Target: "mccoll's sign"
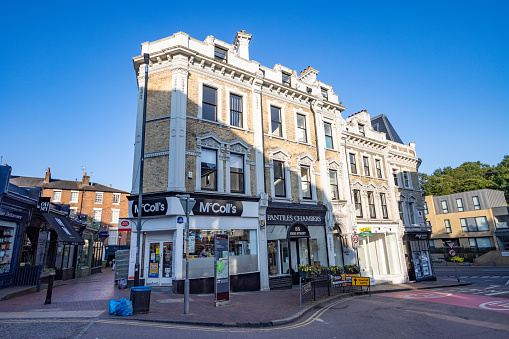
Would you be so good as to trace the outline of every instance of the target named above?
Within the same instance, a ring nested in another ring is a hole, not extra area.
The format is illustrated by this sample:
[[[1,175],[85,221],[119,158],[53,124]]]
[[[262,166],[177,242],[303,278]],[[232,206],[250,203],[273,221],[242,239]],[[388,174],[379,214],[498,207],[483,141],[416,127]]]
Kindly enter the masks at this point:
[[[142,216],[150,216],[165,215],[167,211],[168,206],[166,198],[160,198],[158,199],[148,199],[142,201]],[[136,217],[138,216],[138,201],[133,201],[131,211],[133,216]]]
[[[242,202],[237,201],[225,200],[203,199],[196,199],[196,203],[192,209],[194,215],[205,215],[228,216],[242,216],[243,207]]]

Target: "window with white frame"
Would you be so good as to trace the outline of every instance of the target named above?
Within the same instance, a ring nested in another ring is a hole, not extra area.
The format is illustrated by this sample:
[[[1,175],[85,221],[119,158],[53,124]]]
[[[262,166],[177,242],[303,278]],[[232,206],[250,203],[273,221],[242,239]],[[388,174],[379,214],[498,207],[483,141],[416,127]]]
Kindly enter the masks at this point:
[[[382,215],[383,219],[388,219],[388,210],[387,206],[386,197],[385,193],[380,193],[381,206],[382,210]]]
[[[415,217],[414,204],[415,203],[411,202],[408,204],[409,208],[409,212],[410,222],[411,224],[415,224]]]
[[[399,186],[398,173],[395,169],[393,172],[394,185],[397,187]]]
[[[76,217],[77,215],[77,207],[70,207],[70,217]]]
[[[330,183],[331,195],[332,200],[338,200],[339,198],[339,190],[337,176],[337,171],[333,170],[329,170],[329,179]]]
[[[94,208],[93,213],[93,221],[96,222],[100,222],[101,220],[102,213],[102,209],[100,208]]]
[[[79,195],[79,191],[71,191],[70,198],[70,203],[78,203]]]
[[[333,143],[332,126],[330,123],[324,122],[324,128],[325,140],[325,144],[326,148],[333,148]]]
[[[365,136],[365,129],[363,124],[358,124],[359,133],[364,136]]]
[[[404,212],[404,206],[403,202],[400,201],[399,203],[398,201],[398,205],[399,217],[402,222],[405,223]]]
[[[285,169],[284,163],[285,162],[273,160],[274,182],[274,190],[275,194],[273,194],[277,197],[284,197],[286,196]]]
[[[202,107],[202,118],[208,120],[213,121],[217,121],[217,101],[216,94],[217,90],[215,88],[203,85],[202,92],[203,96]]]
[[[321,87],[321,93],[322,97],[326,100],[328,100],[328,92],[326,88]]]
[[[356,217],[358,218],[362,218],[363,216],[362,206],[360,190],[353,190],[354,200],[355,207],[356,211]]]
[[[302,166],[301,169],[301,185],[302,195],[303,199],[312,199],[311,184],[310,168],[306,166]]]
[[[452,231],[450,221],[449,219],[445,219],[444,221],[447,234],[448,233],[452,233]]]
[[[60,202],[61,200],[62,191],[60,190],[54,190],[53,193],[52,202]]]
[[[108,244],[111,245],[118,245],[118,229],[116,228],[110,227],[109,229]]]
[[[118,209],[112,209],[111,216],[111,223],[114,224],[118,224],[119,220],[119,216],[120,210]]]
[[[214,59],[223,62],[227,62],[227,50],[218,46],[215,46],[214,51]]]
[[[243,106],[242,97],[234,94],[230,94],[230,125],[242,128],[243,126]]]
[[[381,178],[383,177],[382,172],[381,163],[380,159],[375,159],[375,166],[377,177],[377,178]]]
[[[349,154],[350,166],[350,170],[352,174],[357,174],[356,157],[357,156],[353,153],[351,153]]]
[[[369,159],[368,157],[364,156],[363,157],[363,161],[364,175],[366,176],[370,176]]]
[[[474,196],[472,197],[473,201],[474,210],[480,210],[481,208],[479,198],[478,196]]]
[[[403,174],[404,182],[404,186],[406,187],[410,187],[409,180],[409,173],[408,171],[404,171]]]
[[[374,196],[373,192],[369,191],[367,193],[369,209],[370,218],[375,219],[376,217],[376,212],[375,205]]]
[[[203,148],[201,152],[201,189],[206,190],[217,191],[217,153],[215,150],[207,149]]]
[[[116,205],[120,204],[120,202],[121,194],[119,193],[113,193],[113,201],[112,203]]]
[[[447,201],[443,200],[442,202],[441,200],[442,211],[444,214],[449,213],[448,208],[448,206]]]
[[[307,133],[306,120],[306,116],[302,114],[297,114],[296,117],[297,126],[296,131],[296,138],[298,142],[308,143],[307,142]]]
[[[282,117],[281,112],[281,108],[280,108],[272,106],[270,107],[271,111],[271,131],[272,135],[278,136],[281,137],[283,136]]]
[[[103,192],[96,192],[95,199],[95,204],[102,204],[103,202]]]
[[[291,84],[291,74],[284,72],[282,72],[282,82],[285,86],[286,85],[290,86]]]
[[[232,193],[244,193],[244,156],[239,154],[235,154],[231,153],[230,156],[230,189]]]

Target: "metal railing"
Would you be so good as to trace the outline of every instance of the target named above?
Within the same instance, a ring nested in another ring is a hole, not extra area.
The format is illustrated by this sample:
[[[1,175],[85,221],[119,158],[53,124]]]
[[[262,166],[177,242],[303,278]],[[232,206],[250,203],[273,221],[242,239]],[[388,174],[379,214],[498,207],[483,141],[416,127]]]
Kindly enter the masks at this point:
[[[42,264],[37,266],[22,266],[16,267],[13,286],[37,286],[37,291],[41,290],[40,289],[41,278],[42,268]]]

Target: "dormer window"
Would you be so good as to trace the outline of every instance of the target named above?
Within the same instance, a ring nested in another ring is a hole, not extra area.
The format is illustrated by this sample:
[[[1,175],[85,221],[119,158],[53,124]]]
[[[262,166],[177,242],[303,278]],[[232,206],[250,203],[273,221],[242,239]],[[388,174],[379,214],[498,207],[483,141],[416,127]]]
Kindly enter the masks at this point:
[[[321,93],[322,97],[326,100],[328,100],[328,93],[327,89],[323,88],[321,88]]]
[[[362,124],[358,124],[359,133],[364,136],[365,136],[365,132],[364,125]]]
[[[282,82],[285,86],[286,85],[290,86],[291,84],[291,75],[287,73],[283,72],[282,73]]]
[[[214,58],[219,61],[223,62],[227,62],[227,50],[217,46],[215,46],[214,54]]]

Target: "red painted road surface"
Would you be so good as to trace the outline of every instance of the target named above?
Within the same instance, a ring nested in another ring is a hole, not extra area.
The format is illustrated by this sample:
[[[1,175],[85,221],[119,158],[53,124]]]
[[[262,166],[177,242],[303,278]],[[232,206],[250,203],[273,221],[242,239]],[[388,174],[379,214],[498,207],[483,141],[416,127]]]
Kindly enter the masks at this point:
[[[472,295],[466,294],[437,292],[422,290],[420,291],[412,291],[382,294],[380,296],[398,298],[412,300],[424,301],[445,304],[480,309],[500,312],[509,314],[509,299],[502,299],[479,295]]]

